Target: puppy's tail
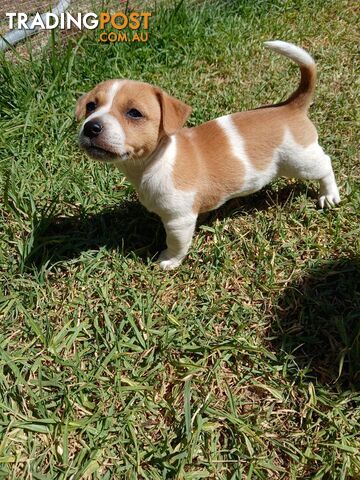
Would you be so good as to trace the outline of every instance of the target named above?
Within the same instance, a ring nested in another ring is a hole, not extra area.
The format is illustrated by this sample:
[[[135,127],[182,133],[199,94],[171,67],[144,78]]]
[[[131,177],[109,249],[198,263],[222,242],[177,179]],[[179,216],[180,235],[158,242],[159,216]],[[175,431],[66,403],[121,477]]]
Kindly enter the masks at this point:
[[[314,93],[316,81],[316,66],[312,57],[303,49],[292,44],[282,41],[269,41],[264,43],[265,45],[276,52],[289,58],[295,62],[300,66],[301,74],[301,78],[300,83],[297,89],[283,104],[291,104],[299,108],[307,110],[309,108]]]

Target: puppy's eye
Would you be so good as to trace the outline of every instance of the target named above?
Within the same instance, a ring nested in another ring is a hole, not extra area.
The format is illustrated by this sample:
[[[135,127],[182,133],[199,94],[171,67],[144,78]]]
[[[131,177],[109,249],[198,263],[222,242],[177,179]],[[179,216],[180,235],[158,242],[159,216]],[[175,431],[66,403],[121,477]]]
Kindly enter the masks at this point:
[[[142,118],[143,116],[143,114],[138,110],[134,108],[132,108],[126,112],[126,115],[131,118]]]
[[[87,113],[91,113],[91,112],[95,111],[96,107],[96,103],[94,102],[90,102],[88,103],[87,103],[86,107],[86,111]]]

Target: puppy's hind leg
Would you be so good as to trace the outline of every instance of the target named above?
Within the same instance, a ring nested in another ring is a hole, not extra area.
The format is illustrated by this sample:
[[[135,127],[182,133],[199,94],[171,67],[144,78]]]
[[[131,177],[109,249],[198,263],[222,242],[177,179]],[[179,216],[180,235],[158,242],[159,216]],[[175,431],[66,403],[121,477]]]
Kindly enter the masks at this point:
[[[340,202],[340,197],[333,170],[331,165],[331,161],[329,157],[325,155],[330,165],[330,170],[324,177],[320,178],[320,195],[318,201],[320,208],[329,207],[333,207]]]
[[[332,207],[340,202],[340,197],[334,174],[331,163],[330,157],[324,153],[323,149],[317,144],[306,148],[299,156],[298,154],[295,161],[290,161],[289,170],[287,169],[290,174],[286,173],[285,176],[294,176],[298,178],[310,180],[319,180],[320,184],[320,193],[318,201],[320,208],[328,207]]]

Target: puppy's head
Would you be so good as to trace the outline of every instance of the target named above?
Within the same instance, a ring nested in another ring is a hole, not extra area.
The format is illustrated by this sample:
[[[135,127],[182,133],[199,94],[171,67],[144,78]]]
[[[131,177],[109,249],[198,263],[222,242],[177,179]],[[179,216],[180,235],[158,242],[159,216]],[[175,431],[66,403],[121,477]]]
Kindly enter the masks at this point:
[[[170,96],[160,89],[149,84],[127,80],[110,80],[101,83],[78,100],[76,107],[76,116],[78,120],[85,117],[79,136],[79,144],[92,158],[112,162],[119,162],[131,159],[135,161],[148,158],[155,150],[161,139],[165,136],[173,134],[183,126],[191,112],[191,108],[182,102]]]

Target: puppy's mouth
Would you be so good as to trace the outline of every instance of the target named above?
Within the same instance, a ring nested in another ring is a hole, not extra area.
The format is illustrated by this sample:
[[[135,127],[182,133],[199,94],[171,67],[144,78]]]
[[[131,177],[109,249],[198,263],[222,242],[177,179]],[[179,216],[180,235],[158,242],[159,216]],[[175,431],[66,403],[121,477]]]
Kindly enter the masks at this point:
[[[94,159],[106,162],[113,162],[117,160],[124,160],[130,157],[129,156],[128,152],[121,154],[105,148],[101,146],[101,147],[95,144],[89,139],[81,135],[80,134],[79,143],[81,148],[86,152],[88,156]]]
[[[115,152],[110,151],[98,146],[90,144],[91,145],[82,145],[82,148],[86,151],[89,156],[97,160],[110,161],[114,160],[120,156],[114,153]]]

